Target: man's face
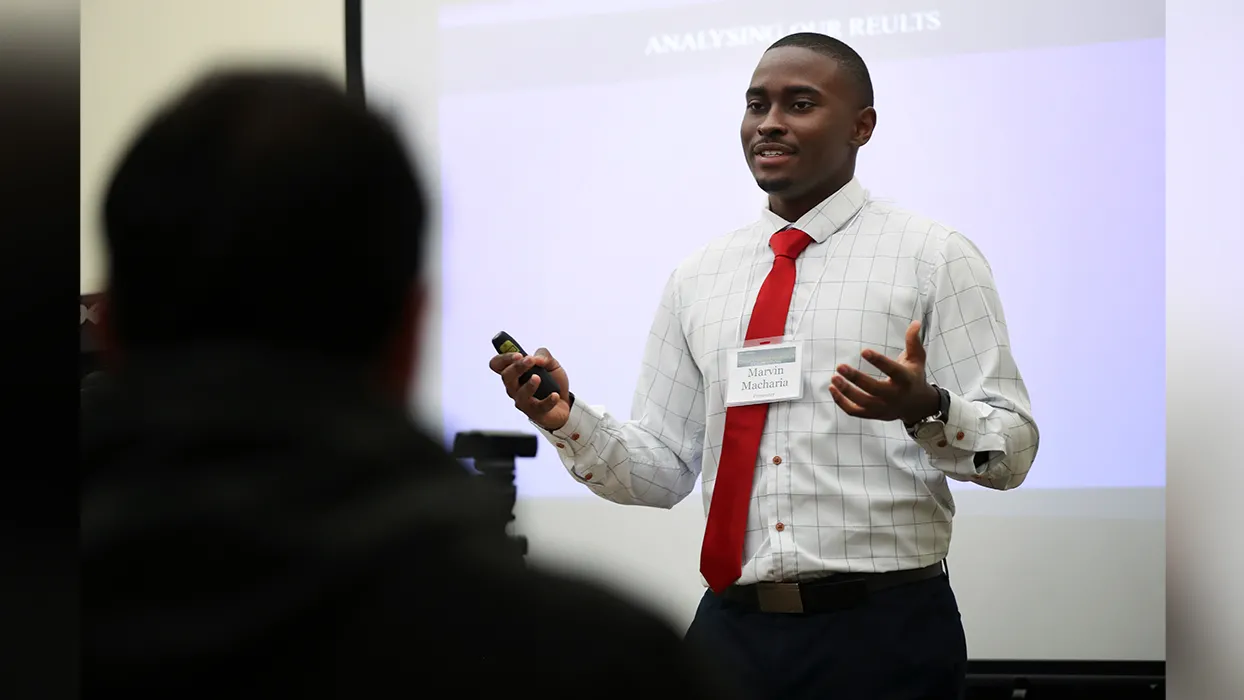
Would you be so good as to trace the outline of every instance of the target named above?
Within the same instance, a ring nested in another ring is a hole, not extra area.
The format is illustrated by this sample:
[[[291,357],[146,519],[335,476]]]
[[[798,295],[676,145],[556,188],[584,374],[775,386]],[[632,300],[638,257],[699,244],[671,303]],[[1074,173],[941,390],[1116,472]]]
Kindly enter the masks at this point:
[[[831,58],[807,49],[795,47],[781,47],[767,51],[757,66],[746,94],[747,104],[741,128],[742,145],[750,168],[760,188],[782,200],[793,200],[812,195],[818,202],[850,179],[855,150],[870,138],[875,112],[870,108],[863,108],[850,77],[841,74],[838,63]]]

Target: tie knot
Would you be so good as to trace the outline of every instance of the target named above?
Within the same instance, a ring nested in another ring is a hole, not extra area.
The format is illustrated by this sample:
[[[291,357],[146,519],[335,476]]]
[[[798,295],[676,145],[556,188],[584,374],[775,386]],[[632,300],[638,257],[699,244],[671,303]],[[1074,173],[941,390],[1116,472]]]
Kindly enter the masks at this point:
[[[770,246],[776,256],[794,259],[798,257],[812,241],[812,238],[802,231],[792,227],[788,227],[777,232],[771,237]]]

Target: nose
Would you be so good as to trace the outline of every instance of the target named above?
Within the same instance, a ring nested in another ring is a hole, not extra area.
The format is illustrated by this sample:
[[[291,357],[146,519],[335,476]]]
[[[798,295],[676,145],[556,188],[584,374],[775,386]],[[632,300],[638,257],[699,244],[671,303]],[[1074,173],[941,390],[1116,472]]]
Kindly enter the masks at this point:
[[[787,133],[787,128],[780,118],[779,110],[774,109],[770,109],[757,127],[757,131],[760,136],[765,137],[782,135]]]

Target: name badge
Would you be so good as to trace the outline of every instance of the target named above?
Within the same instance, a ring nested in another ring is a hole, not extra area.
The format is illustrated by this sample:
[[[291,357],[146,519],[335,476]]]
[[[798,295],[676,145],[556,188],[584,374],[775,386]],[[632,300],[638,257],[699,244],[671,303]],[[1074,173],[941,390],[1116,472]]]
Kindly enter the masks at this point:
[[[802,345],[796,342],[776,340],[727,350],[728,375],[726,397],[726,406],[733,406],[780,402],[801,399],[803,391],[802,356]]]

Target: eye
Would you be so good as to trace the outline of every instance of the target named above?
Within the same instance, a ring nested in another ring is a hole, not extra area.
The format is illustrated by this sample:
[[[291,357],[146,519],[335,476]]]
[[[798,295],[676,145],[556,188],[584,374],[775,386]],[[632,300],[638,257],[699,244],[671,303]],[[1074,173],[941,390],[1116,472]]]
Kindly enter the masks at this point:
[[[795,102],[792,106],[796,111],[805,111],[815,106],[812,102],[805,100],[800,100]]]
[[[764,106],[761,102],[754,100],[747,102],[746,109],[749,111],[756,112],[763,111]]]

